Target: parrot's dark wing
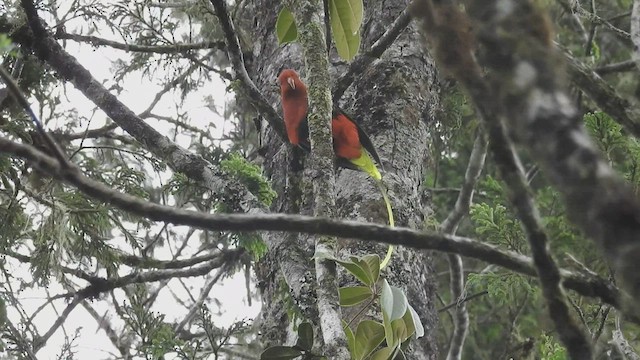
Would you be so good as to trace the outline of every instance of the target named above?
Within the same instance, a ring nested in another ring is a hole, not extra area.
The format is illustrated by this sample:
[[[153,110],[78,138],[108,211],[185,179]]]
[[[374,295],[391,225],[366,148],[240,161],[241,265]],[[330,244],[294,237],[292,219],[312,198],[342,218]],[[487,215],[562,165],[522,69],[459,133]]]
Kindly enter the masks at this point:
[[[309,141],[309,134],[308,121],[306,115],[305,117],[300,124],[298,131],[299,133],[299,147],[303,149],[303,150],[308,153],[312,150],[311,149]]]

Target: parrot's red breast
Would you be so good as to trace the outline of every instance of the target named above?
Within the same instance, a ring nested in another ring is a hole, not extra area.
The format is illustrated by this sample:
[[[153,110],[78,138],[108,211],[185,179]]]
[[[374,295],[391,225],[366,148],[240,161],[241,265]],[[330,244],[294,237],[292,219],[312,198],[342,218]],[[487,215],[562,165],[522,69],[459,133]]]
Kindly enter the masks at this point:
[[[294,70],[286,69],[280,73],[279,78],[282,103],[283,115],[288,137],[290,143],[297,146],[300,145],[300,138],[301,132],[306,132],[301,128],[307,126],[306,119],[308,108],[308,100],[307,89],[305,85]],[[306,133],[309,133],[307,128]]]
[[[359,139],[358,130],[354,122],[345,115],[343,113],[334,111],[332,119],[332,130],[334,149],[336,156],[347,159],[354,159],[360,157],[362,146]]]

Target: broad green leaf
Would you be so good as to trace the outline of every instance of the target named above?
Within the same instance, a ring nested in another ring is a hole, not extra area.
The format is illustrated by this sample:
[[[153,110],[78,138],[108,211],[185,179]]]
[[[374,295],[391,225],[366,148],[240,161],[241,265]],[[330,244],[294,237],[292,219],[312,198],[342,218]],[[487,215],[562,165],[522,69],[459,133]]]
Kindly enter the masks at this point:
[[[364,284],[370,287],[373,285],[373,279],[372,281],[373,275],[367,269],[362,267],[362,264],[357,257],[352,257],[350,261],[336,260],[336,262],[344,267],[348,271],[352,274]]]
[[[411,311],[411,306],[409,305],[407,310],[402,318],[405,324],[406,329],[407,327],[407,332],[409,336],[413,335],[415,331],[415,327]]]
[[[368,299],[372,298],[373,294],[370,288],[366,286],[354,286],[352,287],[343,287],[339,289],[339,295],[340,305],[345,307],[352,306],[356,305]]]
[[[387,283],[386,278],[383,282],[380,302],[383,313],[385,313],[389,316],[389,320],[392,321],[402,318],[407,310],[408,302],[406,297],[401,289],[397,287],[391,286]]]
[[[355,353],[355,336],[353,332],[346,321],[342,320],[342,326],[346,336],[348,343],[347,342],[348,348],[350,353],[353,354]]]
[[[393,330],[392,327],[391,322],[387,313],[383,311],[383,325],[385,333],[385,339],[388,346],[391,346],[394,342]]]
[[[346,32],[347,31],[353,35],[358,32],[362,22],[363,16],[363,4],[362,0],[331,0],[342,23]]]
[[[367,264],[369,272],[370,272],[372,280],[374,284],[378,281],[380,273],[380,257],[376,254],[369,254],[371,255],[366,255],[361,259],[363,263]]]
[[[302,322],[298,327],[298,338],[295,345],[307,351],[311,350],[313,346],[314,337],[312,325],[307,322]]]
[[[399,346],[403,342],[412,335],[408,333],[409,332],[403,318],[400,319],[397,319],[391,322],[391,326],[393,331],[393,336],[394,340],[393,343],[393,347]]]
[[[415,333],[415,338],[417,339],[424,336],[425,332],[424,333],[424,328],[418,315],[414,308],[410,305],[408,305],[408,309],[407,313],[404,318],[405,318],[405,323],[409,324],[408,323],[409,319],[411,320],[411,327],[407,326],[411,335]]]
[[[357,10],[358,6],[362,7],[361,0],[329,0],[329,8],[331,29],[334,39],[335,45],[339,55],[344,59],[348,61],[352,60],[358,52],[360,45],[360,34],[359,30],[362,19],[362,16],[357,14]]]
[[[365,358],[370,354],[381,344],[385,337],[385,333],[383,325],[375,321],[369,320],[364,320],[358,324],[355,335],[354,358],[357,360],[361,360]]]
[[[395,348],[385,347],[377,351],[371,356],[370,360],[389,360],[393,354]]]
[[[277,19],[276,26],[276,32],[278,40],[280,45],[295,41],[298,35],[295,20],[292,13],[288,9],[284,8],[280,12]]]
[[[294,359],[302,355],[301,351],[292,347],[286,346],[273,346],[268,348],[261,353],[260,358],[262,360],[283,360]]]

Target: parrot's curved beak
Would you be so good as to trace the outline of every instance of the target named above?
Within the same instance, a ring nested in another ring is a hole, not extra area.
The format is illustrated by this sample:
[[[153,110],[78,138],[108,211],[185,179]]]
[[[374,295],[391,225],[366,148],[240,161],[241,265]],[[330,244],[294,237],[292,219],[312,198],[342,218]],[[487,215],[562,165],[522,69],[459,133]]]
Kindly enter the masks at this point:
[[[296,88],[294,79],[292,77],[288,77],[287,80],[287,82],[291,88],[295,90]]]

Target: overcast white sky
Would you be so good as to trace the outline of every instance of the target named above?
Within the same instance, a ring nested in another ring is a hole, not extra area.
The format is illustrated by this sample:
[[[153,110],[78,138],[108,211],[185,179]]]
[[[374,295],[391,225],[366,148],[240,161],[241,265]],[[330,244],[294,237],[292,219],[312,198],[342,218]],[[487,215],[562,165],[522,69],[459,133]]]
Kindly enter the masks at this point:
[[[82,307],[78,305],[64,324],[67,334],[72,337],[75,329],[81,328],[80,336],[76,342],[77,359],[110,359],[117,351],[93,319]],[[259,302],[254,301],[250,308],[247,304],[245,282],[242,273],[232,278],[226,279],[214,287],[210,295],[220,301],[222,306],[228,312],[214,317],[216,326],[221,327],[228,326],[237,320],[255,317],[261,308]],[[205,129],[210,121],[219,124],[217,137],[222,134],[222,119],[205,106],[204,96],[210,95],[215,99],[218,109],[222,109],[225,101],[230,95],[225,93],[225,84],[220,79],[216,79],[199,90],[188,95],[181,110],[186,111],[192,120],[192,125]],[[128,59],[127,53],[120,51],[103,48],[96,49],[91,46],[67,41],[67,50],[99,80],[107,80],[107,86],[113,84],[112,63],[117,58]],[[137,113],[147,108],[160,88],[158,80],[149,80],[138,74],[132,74],[121,84],[124,89],[119,99]],[[180,320],[184,314],[175,310],[182,309],[175,301],[174,293],[186,300],[186,292],[174,280],[169,287],[174,291],[173,295],[166,287],[153,310],[166,314],[168,321]],[[34,322],[41,332],[45,332],[52,324],[66,305],[65,300],[54,302],[55,309],[49,305],[37,315]],[[95,105],[89,101],[68,83],[67,95],[70,102],[68,106],[76,108],[80,114],[90,118]],[[37,355],[40,360],[57,359],[64,338],[64,334],[61,327]],[[48,296],[43,289],[28,289],[20,293],[18,297],[26,308],[34,310],[41,306]],[[175,116],[176,104],[180,101],[179,93],[168,92],[152,112],[163,115]],[[10,261],[7,265],[14,275],[29,276],[29,267]],[[65,293],[64,289],[53,278],[48,290],[50,295]],[[194,296],[198,296],[198,290],[202,285],[205,279],[189,279],[186,284],[194,289]],[[97,128],[104,124],[105,116],[100,110],[93,119],[90,128]],[[154,120],[147,121],[156,128],[168,134],[171,127],[166,123]],[[92,302],[100,314],[107,312],[107,318],[115,318],[113,310],[98,306],[99,301]],[[170,259],[170,252],[166,249],[154,253],[157,258]],[[196,235],[189,244],[191,252],[198,250],[199,244]],[[107,32],[94,35],[119,41],[123,40]],[[188,147],[190,140],[186,137],[179,137],[178,141],[181,146]],[[18,320],[18,314],[11,307],[8,314],[14,321]],[[57,2],[63,6],[72,4],[70,0],[64,0]],[[175,232],[187,232],[185,227],[174,227]],[[209,304],[214,313],[219,309],[215,304]],[[68,24],[66,30],[73,32],[73,24]],[[53,128],[60,124],[50,123],[48,127]],[[167,173],[163,181],[167,180],[171,173]],[[116,331],[122,329],[118,324]]]

